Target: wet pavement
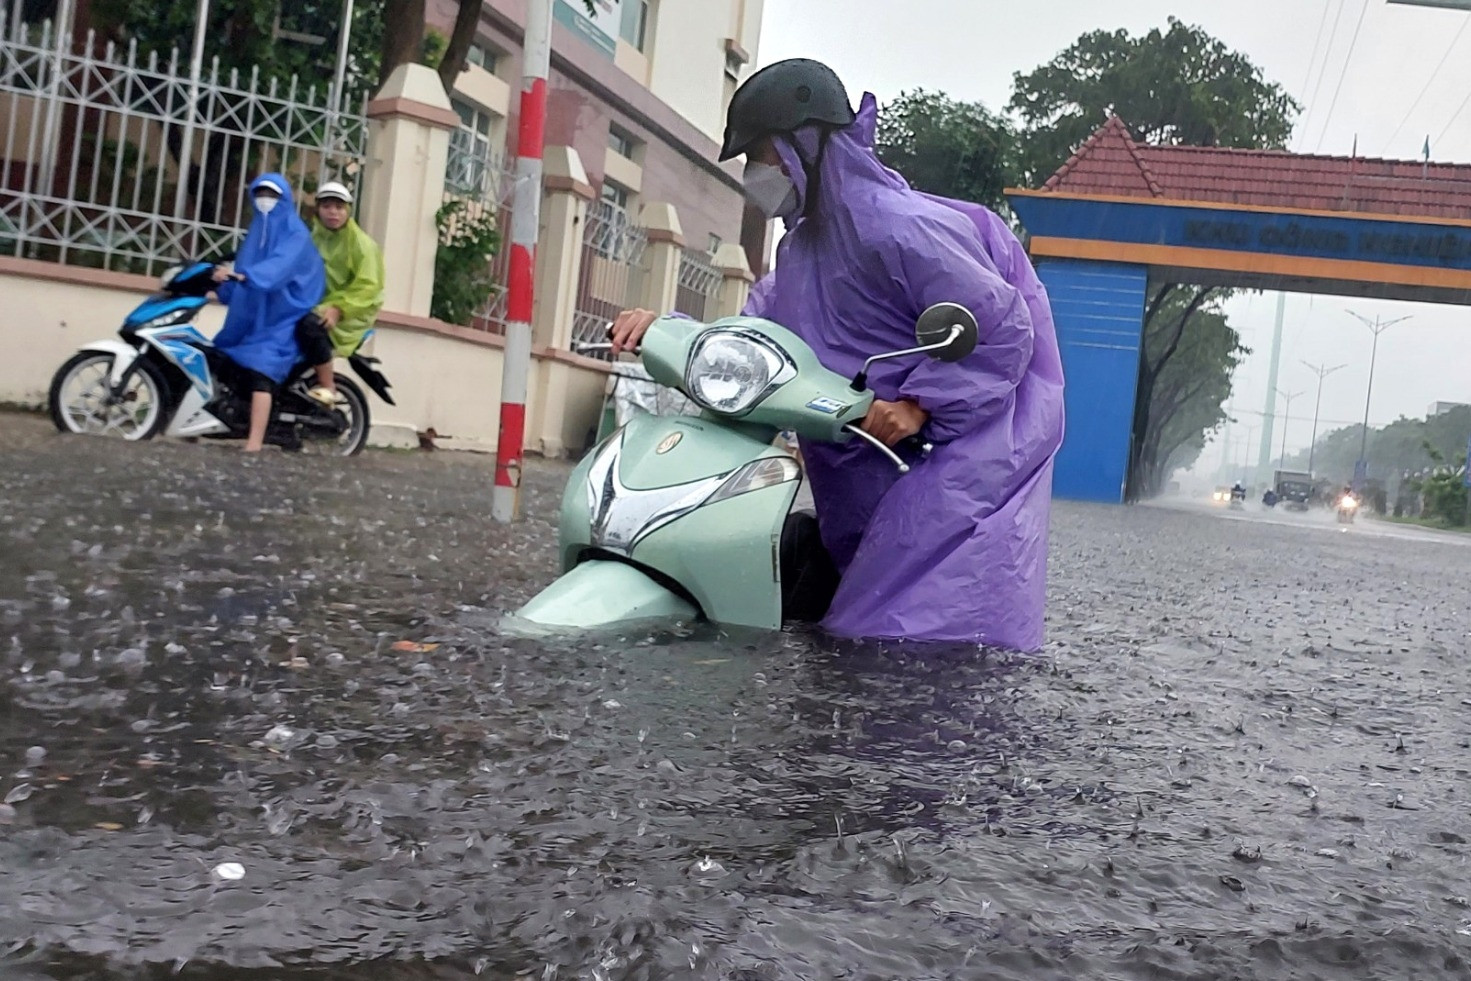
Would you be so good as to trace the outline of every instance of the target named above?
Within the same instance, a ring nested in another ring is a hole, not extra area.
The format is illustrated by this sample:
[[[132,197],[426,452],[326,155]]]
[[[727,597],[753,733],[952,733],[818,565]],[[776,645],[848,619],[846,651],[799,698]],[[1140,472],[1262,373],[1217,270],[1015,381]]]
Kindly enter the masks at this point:
[[[1032,658],[963,650],[839,645],[809,633],[731,634],[706,627],[555,645],[498,637],[494,622],[552,576],[552,518],[566,466],[542,464],[528,476],[527,522],[508,530],[489,520],[490,461],[451,453],[371,453],[347,462],[162,442],[140,446],[57,437],[37,418],[0,415],[0,837],[0,978],[397,979],[1465,978],[1471,969],[1471,676],[1471,554],[1462,538],[1358,524],[1348,531],[1194,509],[1056,506],[1048,650]]]

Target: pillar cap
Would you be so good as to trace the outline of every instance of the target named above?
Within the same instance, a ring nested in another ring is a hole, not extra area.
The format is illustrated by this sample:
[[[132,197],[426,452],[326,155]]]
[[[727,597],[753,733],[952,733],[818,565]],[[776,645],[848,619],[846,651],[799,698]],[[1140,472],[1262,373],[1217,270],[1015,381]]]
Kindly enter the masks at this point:
[[[437,73],[426,66],[417,64],[405,64],[397,67],[366,107],[367,117],[374,119],[409,118],[437,128],[452,129],[459,125],[459,120],[452,107]]]
[[[543,186],[546,191],[569,193],[588,201],[593,200],[596,196],[576,149],[569,146],[556,145],[545,147],[543,158]]]
[[[754,276],[749,266],[744,248],[739,244],[732,241],[720,245],[713,258],[713,263],[725,279],[742,279],[748,282],[754,281]]]
[[[640,213],[639,222],[646,231],[647,241],[651,243],[671,243],[681,247],[685,244],[677,209],[672,204],[664,202],[651,202],[644,205]]]

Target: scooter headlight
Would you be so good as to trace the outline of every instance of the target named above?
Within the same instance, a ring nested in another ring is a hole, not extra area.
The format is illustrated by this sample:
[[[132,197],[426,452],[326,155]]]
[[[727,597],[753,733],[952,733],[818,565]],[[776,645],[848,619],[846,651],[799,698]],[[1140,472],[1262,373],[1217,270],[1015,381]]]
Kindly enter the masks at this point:
[[[766,344],[746,335],[732,331],[712,331],[699,340],[690,358],[686,373],[686,389],[691,398],[705,409],[722,414],[735,415],[746,411],[760,401],[785,366],[781,354]]]
[[[138,325],[138,329],[147,329],[174,326],[190,319],[193,313],[191,309],[185,308],[183,309],[175,310],[161,316],[156,317]]]
[[[710,504],[786,482],[800,480],[801,470],[795,460],[788,456],[762,458],[744,466],[730,475],[705,503]]]

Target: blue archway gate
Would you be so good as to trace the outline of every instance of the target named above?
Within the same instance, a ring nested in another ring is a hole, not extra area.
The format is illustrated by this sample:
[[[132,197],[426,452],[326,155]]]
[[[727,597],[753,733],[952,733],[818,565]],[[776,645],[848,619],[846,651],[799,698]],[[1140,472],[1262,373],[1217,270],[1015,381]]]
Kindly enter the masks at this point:
[[[1040,191],[1013,189],[1007,195],[1027,234],[1029,251],[1050,297],[1066,374],[1067,434],[1057,460],[1053,491],[1061,498],[1121,502],[1126,480],[1144,311],[1150,284],[1181,283],[1471,305],[1471,166],[1295,155],[1284,152],[1147,146],[1134,143],[1119,119],[1110,119]]]

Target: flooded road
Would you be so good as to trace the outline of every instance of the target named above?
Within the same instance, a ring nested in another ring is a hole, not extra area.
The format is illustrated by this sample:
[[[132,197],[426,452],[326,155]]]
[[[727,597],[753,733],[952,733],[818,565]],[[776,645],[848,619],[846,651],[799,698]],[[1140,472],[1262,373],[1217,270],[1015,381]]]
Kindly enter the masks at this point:
[[[1347,534],[1163,508],[1056,506],[1048,650],[1032,659],[964,650],[842,645],[812,634],[639,633],[554,645],[498,637],[494,622],[552,576],[552,519],[566,467],[548,463],[529,474],[526,522],[508,530],[489,520],[490,461],[453,454],[370,453],[347,463],[165,443],[137,446],[54,437],[38,419],[0,415],[0,967],[0,979],[405,979],[1465,978],[1471,969],[1471,673],[1471,551],[1435,536]]]

